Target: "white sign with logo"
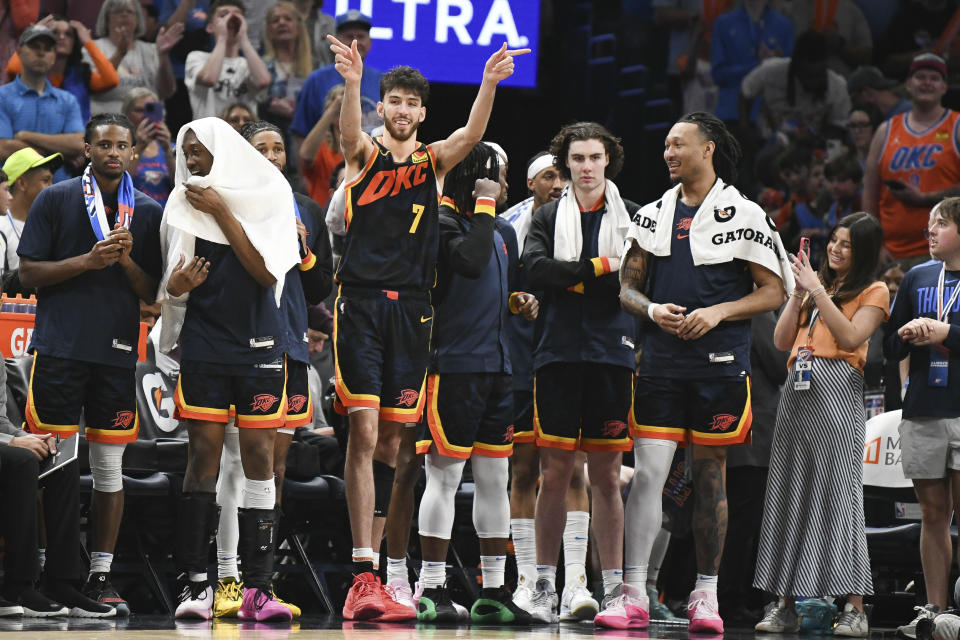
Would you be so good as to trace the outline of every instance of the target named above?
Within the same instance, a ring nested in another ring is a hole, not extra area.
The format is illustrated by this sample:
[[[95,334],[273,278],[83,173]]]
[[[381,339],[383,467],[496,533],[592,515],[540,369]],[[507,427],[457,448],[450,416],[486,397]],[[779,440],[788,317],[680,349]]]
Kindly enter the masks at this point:
[[[901,419],[901,410],[881,413],[867,421],[863,463],[863,484],[867,486],[890,488],[912,488],[911,480],[905,478],[902,471],[899,426]]]

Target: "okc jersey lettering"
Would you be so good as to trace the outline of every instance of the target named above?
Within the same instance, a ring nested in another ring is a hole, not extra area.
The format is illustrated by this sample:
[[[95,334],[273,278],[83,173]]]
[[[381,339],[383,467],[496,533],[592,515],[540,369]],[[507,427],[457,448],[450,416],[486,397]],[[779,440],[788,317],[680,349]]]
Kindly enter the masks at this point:
[[[931,169],[936,166],[936,156],[940,154],[944,148],[942,144],[925,144],[914,146],[902,146],[895,151],[889,165],[890,171],[914,171]]]
[[[377,172],[370,181],[357,202],[357,206],[363,206],[387,196],[397,196],[402,189],[411,189],[426,182],[428,170],[423,163],[412,166],[400,166],[393,170],[385,170]]]

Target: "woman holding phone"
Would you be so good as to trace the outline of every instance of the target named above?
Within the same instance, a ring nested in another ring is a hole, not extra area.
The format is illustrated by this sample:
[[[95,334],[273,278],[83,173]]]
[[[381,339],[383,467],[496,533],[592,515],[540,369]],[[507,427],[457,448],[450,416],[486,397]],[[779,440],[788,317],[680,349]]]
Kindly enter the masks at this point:
[[[782,311],[774,332],[775,347],[792,352],[788,363],[790,372],[780,400],[773,442],[754,586],[780,596],[755,628],[762,632],[798,632],[795,598],[799,596],[848,596],[834,635],[865,638],[869,632],[862,597],[873,592],[864,526],[862,486],[862,457],[865,428],[863,371],[869,338],[888,315],[889,294],[886,286],[874,277],[883,240],[878,219],[863,211],[841,219],[830,232],[826,255],[819,273],[814,272],[804,251],[792,259],[796,288]]]
[[[130,89],[123,103],[123,112],[136,128],[136,149],[131,165],[126,168],[133,178],[134,186],[164,206],[172,188],[172,178],[175,174],[175,155],[170,132],[164,121],[163,104],[152,90],[142,87]]]

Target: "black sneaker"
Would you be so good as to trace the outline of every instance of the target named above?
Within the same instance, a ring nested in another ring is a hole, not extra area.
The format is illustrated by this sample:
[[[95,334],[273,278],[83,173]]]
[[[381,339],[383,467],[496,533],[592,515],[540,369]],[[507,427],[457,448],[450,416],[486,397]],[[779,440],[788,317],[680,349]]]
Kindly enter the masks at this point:
[[[496,588],[482,588],[478,598],[474,603],[470,612],[471,622],[477,624],[502,625],[529,625],[533,622],[529,613],[515,605],[510,591],[504,586]]]
[[[0,597],[0,618],[18,617],[23,615],[24,611],[22,606],[16,603],[5,600]]]
[[[69,609],[61,604],[48,598],[41,593],[29,587],[17,595],[16,601],[22,606],[24,617],[60,617],[69,615]]]
[[[129,606],[125,600],[119,595],[111,583],[109,574],[105,572],[96,572],[90,574],[87,581],[82,588],[82,593],[89,598],[98,602],[115,608],[118,616],[124,617],[129,616],[130,612]]]
[[[46,591],[48,595],[69,609],[70,617],[97,618],[116,617],[116,609],[108,605],[99,603],[87,597],[69,583],[59,582],[48,587]]]
[[[448,623],[456,623],[460,621],[460,617],[454,606],[449,594],[444,586],[424,589],[419,599],[417,613],[417,620],[421,622]]]

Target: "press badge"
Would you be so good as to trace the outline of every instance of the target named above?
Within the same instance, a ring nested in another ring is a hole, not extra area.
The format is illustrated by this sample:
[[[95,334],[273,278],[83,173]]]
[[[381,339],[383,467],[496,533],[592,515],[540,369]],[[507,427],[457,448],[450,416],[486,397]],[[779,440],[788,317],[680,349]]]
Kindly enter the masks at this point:
[[[132,352],[133,347],[130,344],[118,339],[112,339],[112,348],[120,350],[128,353]]]
[[[931,345],[929,353],[928,387],[946,387],[948,383],[949,355],[949,351],[943,348],[939,345]]]
[[[794,390],[809,390],[812,376],[812,359],[813,349],[806,346],[800,346],[797,351],[797,355],[794,366]]]
[[[273,336],[266,336],[264,337],[250,338],[249,343],[251,349],[266,348],[270,348],[274,346],[275,342]]]

